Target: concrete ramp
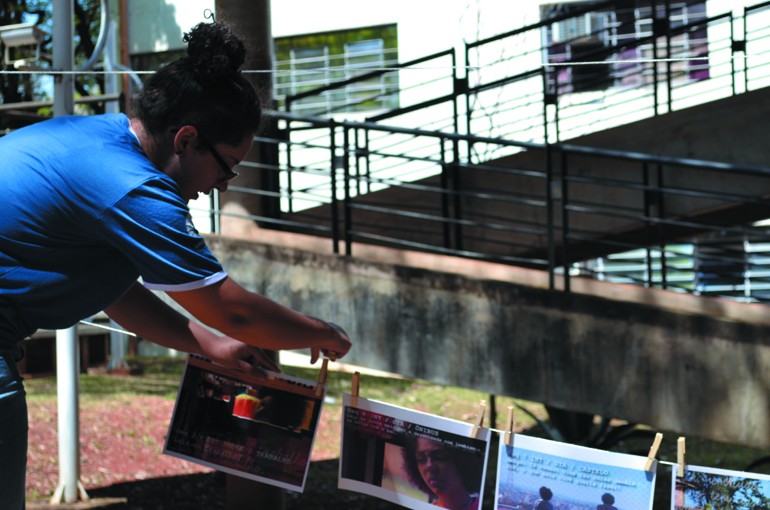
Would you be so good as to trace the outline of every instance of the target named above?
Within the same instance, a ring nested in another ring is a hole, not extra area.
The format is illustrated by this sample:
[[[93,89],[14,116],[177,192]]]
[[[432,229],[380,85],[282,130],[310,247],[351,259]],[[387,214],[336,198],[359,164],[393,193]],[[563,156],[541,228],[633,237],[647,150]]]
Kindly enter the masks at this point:
[[[210,244],[231,274],[246,286],[287,305],[339,323],[348,330],[355,344],[346,361],[362,366],[426,380],[547,403],[559,407],[646,424],[658,430],[766,448],[770,445],[770,308],[763,306],[573,278],[571,293],[548,290],[545,272],[463,259],[360,245],[353,246],[353,257],[334,256],[329,240],[256,229],[248,239],[209,238]]]
[[[392,182],[390,187],[350,198],[350,223],[346,225],[343,209],[338,210],[339,232],[348,227],[354,240],[403,247],[418,246],[471,254],[480,259],[510,261],[527,267],[544,267],[553,253],[558,264],[585,260],[638,248],[677,242],[691,242],[694,237],[770,218],[770,174],[766,146],[766,116],[770,108],[770,89],[764,89],[655,117],[568,141],[566,145],[541,149],[535,148],[480,163],[447,167],[445,174],[402,185]],[[330,225],[332,216],[328,205],[284,216],[284,220]],[[409,154],[385,155],[381,150],[377,155],[394,166],[406,160]],[[596,148],[614,152],[601,154]]]

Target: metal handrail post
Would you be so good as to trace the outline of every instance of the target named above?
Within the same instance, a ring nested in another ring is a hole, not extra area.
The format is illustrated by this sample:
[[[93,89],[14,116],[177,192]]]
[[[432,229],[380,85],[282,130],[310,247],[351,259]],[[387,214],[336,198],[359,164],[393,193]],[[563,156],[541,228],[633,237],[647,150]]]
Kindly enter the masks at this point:
[[[363,192],[362,191],[362,186],[366,181],[362,178],[360,161],[359,146],[359,130],[354,128],[354,132],[353,141],[354,147],[353,151],[354,157],[354,165],[353,163],[356,179],[356,196],[360,196]],[[367,188],[367,194],[369,191]]]
[[[286,141],[286,177],[287,181],[286,188],[288,212],[293,214],[293,195],[292,172],[292,161],[291,123],[291,119],[285,119],[286,127],[285,125]]]
[[[448,174],[449,170],[446,160],[445,149],[445,143],[446,139],[443,137],[439,137],[440,162],[441,166],[440,180],[441,192],[440,196],[441,202],[441,212],[443,220],[442,230],[443,236],[443,243],[445,248],[451,248],[451,235],[449,223],[450,214],[449,205],[448,188],[449,178]]]
[[[749,89],[749,34],[748,23],[746,20],[746,10],[744,7],[743,11],[743,15],[741,18],[743,21],[743,91],[748,93]]]
[[[546,197],[546,211],[548,254],[548,270],[549,290],[555,290],[555,274],[556,260],[555,233],[554,208],[553,203],[554,199],[553,194],[553,162],[551,145],[547,143],[545,147],[546,181],[545,193]]]
[[[567,206],[568,198],[567,165],[567,152],[561,151],[561,160],[560,179],[561,187],[560,191],[561,199],[562,249],[564,291],[569,293],[570,289],[569,253],[569,238],[568,231],[569,227]]]
[[[668,289],[667,274],[667,260],[665,238],[664,232],[665,224],[663,223],[665,214],[664,205],[665,203],[663,191],[663,169],[662,164],[657,164],[657,182],[659,201],[658,209],[659,217],[661,221],[659,229],[660,249],[661,279],[661,285],[663,289]]]
[[[672,56],[671,25],[671,0],[666,0],[665,6],[666,18],[665,30],[666,42],[666,66],[667,98],[667,110],[669,113],[673,111],[673,89]]]
[[[643,183],[644,187],[643,206],[644,215],[646,219],[645,224],[646,225],[645,232],[646,241],[645,244],[645,250],[647,273],[647,277],[644,285],[649,288],[653,286],[653,266],[651,244],[652,246],[651,223],[649,220],[652,210],[651,204],[652,200],[651,196],[653,191],[650,188],[649,167],[645,161],[642,165]]]
[[[543,126],[543,140],[546,145],[549,143],[548,123],[548,106],[549,102],[548,81],[548,70],[547,72],[548,66],[544,65],[541,70],[541,76],[543,87],[543,100],[542,104]]]
[[[729,16],[730,30],[731,52],[730,66],[731,64],[731,80],[732,94],[734,97],[737,93],[736,80],[736,74],[735,55],[738,50],[738,42],[735,38],[735,33],[734,20],[731,12]]]
[[[466,105],[465,109],[466,127],[466,132],[469,136],[472,133],[471,128],[471,119],[472,113],[470,95],[470,83],[467,71],[469,67],[470,57],[470,49],[468,43],[465,41],[464,47],[466,71],[465,80],[466,80],[465,101]],[[467,160],[470,164],[472,160],[472,143],[469,139],[467,143]]]
[[[349,141],[349,129],[355,129],[343,125],[343,154],[344,182],[344,206],[343,210],[344,216],[344,228],[345,250],[345,255],[349,256],[352,255],[352,212],[350,190],[350,163],[349,156],[350,152]]]
[[[453,98],[452,102],[453,110],[453,125],[454,133],[459,134],[459,117],[458,98],[463,94],[468,95],[467,76],[467,59],[464,64],[466,66],[462,78],[458,77],[459,71],[457,64],[457,58],[456,51],[451,53],[453,80]]]
[[[452,142],[453,152],[452,177],[451,181],[452,185],[453,211],[454,229],[454,238],[455,236],[454,248],[458,250],[462,250],[464,245],[463,240],[463,227],[460,220],[462,219],[462,206],[460,194],[459,174],[460,158],[459,140],[454,138]]]
[[[553,143],[560,143],[560,121],[558,101],[559,95],[559,90],[558,81],[555,77],[553,81],[553,90],[549,90],[548,76],[549,68],[547,65],[542,67],[540,71],[542,80],[543,94],[543,106],[542,110],[543,120],[543,143],[547,145],[550,141],[548,110],[548,106],[551,105],[554,107],[554,117],[553,122],[555,139]]]
[[[653,60],[652,64],[653,70],[652,74],[653,78],[653,90],[654,112],[654,116],[659,116],[659,81],[657,60],[659,57],[658,49],[656,16],[657,6],[656,2],[652,1],[652,13],[653,35],[652,39],[653,51]]]
[[[366,177],[366,191],[367,193],[371,192],[371,187],[372,177],[371,172],[370,145],[370,139],[368,130],[364,130],[364,140],[363,155],[365,163],[366,169],[365,175]]]
[[[330,182],[331,188],[330,205],[331,227],[332,235],[333,253],[339,254],[339,241],[340,237],[339,230],[338,205],[337,192],[337,160],[336,155],[337,151],[336,138],[337,123],[332,119],[329,126],[330,146]],[[345,197],[348,193],[347,188],[348,184],[347,179],[348,168],[345,168]]]

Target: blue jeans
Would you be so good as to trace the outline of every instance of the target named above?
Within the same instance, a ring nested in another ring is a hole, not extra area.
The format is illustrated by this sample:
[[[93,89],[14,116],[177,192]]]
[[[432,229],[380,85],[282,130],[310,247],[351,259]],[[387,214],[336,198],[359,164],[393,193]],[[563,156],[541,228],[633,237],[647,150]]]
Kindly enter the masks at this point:
[[[16,365],[11,356],[0,356],[0,509],[7,510],[25,510],[25,481],[27,454],[28,432],[28,421],[25,389]]]

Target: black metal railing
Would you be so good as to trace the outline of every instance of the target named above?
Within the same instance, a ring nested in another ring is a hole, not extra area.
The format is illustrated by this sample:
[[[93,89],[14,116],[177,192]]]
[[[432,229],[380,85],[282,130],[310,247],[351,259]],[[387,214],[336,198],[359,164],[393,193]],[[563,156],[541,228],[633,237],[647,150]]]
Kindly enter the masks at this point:
[[[770,78],[770,2],[762,2],[735,13],[728,1],[724,5],[725,12],[706,17],[705,2],[660,0],[652,3],[646,18],[623,16],[622,4],[612,1],[598,3],[501,34],[466,44],[463,52],[444,51],[357,78],[287,97],[285,105],[288,112],[297,101],[347,87],[357,80],[366,81],[373,75],[389,75],[398,86],[387,91],[391,103],[400,107],[365,114],[368,121],[496,138],[504,138],[541,143],[553,143],[767,86]],[[593,14],[615,21],[571,39],[553,39],[554,27]],[[478,156],[479,160],[489,160],[489,147],[471,145],[468,157]],[[345,111],[319,112],[338,119],[357,114],[353,103]]]
[[[387,126],[375,123],[345,122],[269,111],[268,116],[278,123],[277,137],[259,137],[260,144],[272,146],[279,155],[275,166],[245,164],[244,172],[270,171],[283,177],[279,188],[272,190],[239,188],[234,181],[228,194],[249,193],[279,204],[280,214],[247,216],[264,227],[328,237],[333,251],[353,255],[358,242],[548,270],[552,287],[560,274],[568,291],[571,276],[587,276],[679,291],[765,302],[770,298],[770,233],[761,223],[770,207],[770,169],[631,153],[563,144],[540,144]],[[468,145],[483,144],[523,151],[514,164],[470,162],[465,157]],[[719,239],[730,241],[720,249],[713,248]]]
[[[287,114],[272,114],[282,124],[280,140],[261,140],[279,146],[283,187],[270,192],[282,214],[259,220],[277,228],[330,236],[335,242],[344,239],[347,253],[354,242],[367,242],[541,268],[553,274],[579,275],[698,293],[764,301],[769,293],[766,230],[762,225],[764,200],[755,194],[764,187],[765,171],[559,145],[562,140],[767,86],[770,82],[767,54],[770,34],[770,1],[706,17],[704,1],[672,2],[665,0],[651,2],[647,19],[627,18],[612,0],[575,8],[529,26],[465,45],[464,52],[445,51],[364,75],[359,80],[388,75],[390,83],[398,83],[380,103],[400,106],[368,114],[366,123],[344,122],[351,110],[321,112],[327,119],[304,119]],[[605,16],[598,29],[571,39],[553,37],[555,25],[591,15]],[[731,187],[699,188],[729,171],[731,178],[746,179],[748,192],[722,193]],[[354,78],[286,98],[285,106],[355,84]],[[605,160],[590,173],[571,171],[581,159]],[[508,169],[506,157],[526,151],[527,155]],[[613,175],[602,174],[609,157]],[[418,125],[422,131],[395,127]],[[647,23],[648,30],[630,29]]]

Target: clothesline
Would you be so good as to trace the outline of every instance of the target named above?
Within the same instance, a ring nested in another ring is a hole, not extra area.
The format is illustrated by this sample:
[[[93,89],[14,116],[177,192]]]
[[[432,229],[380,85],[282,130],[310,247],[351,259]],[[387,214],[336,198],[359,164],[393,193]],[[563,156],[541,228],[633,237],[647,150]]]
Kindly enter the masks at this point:
[[[540,68],[566,67],[590,65],[675,63],[680,62],[709,62],[713,60],[747,60],[751,58],[764,58],[770,60],[769,54],[741,54],[739,55],[732,55],[727,58],[706,56],[698,57],[644,58],[634,59],[598,60],[558,62],[540,62]],[[43,75],[119,75],[125,74],[146,75],[155,74],[155,70],[66,70],[40,69],[8,69],[0,70],[0,74]],[[369,72],[421,71],[454,70],[477,71],[492,68],[492,65],[480,66],[472,66],[420,66],[398,67],[372,67],[362,71]],[[245,74],[271,74],[284,75],[315,74],[321,72],[339,72],[350,70],[342,65],[333,67],[321,67],[303,70],[289,70],[283,69],[271,70],[248,69],[240,71]]]

